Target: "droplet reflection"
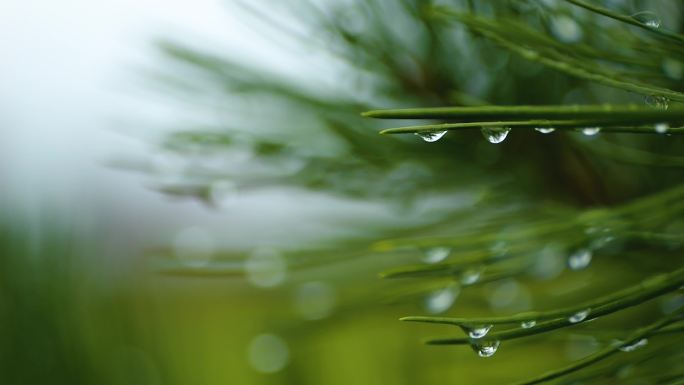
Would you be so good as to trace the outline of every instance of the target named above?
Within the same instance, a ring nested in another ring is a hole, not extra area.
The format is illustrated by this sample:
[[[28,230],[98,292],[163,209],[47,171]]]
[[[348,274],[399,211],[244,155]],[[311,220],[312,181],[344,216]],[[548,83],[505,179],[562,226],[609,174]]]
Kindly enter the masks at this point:
[[[586,268],[590,263],[592,259],[592,254],[591,250],[587,249],[580,249],[573,252],[568,258],[568,265],[570,269],[575,270],[580,270]]]
[[[491,143],[496,144],[503,142],[506,138],[511,129],[508,127],[482,127],[481,131],[483,136]]]
[[[500,341],[494,340],[487,340],[483,341],[477,340],[470,343],[473,350],[477,353],[479,357],[487,358],[493,356],[497,351],[500,345]]]
[[[572,315],[567,320],[571,323],[578,323],[584,321],[590,313],[590,309],[586,309],[578,312]]]
[[[435,142],[442,138],[447,132],[448,131],[441,131],[437,132],[432,132],[414,133],[417,135],[422,138],[425,142]]]

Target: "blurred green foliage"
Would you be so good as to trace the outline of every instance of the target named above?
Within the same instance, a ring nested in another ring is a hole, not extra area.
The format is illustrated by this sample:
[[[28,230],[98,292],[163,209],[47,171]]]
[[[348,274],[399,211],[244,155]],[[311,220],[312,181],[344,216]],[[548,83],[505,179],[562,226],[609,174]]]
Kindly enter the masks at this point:
[[[157,160],[126,165],[147,172],[161,192],[218,206],[226,194],[286,186],[392,207],[403,218],[374,226],[361,221],[350,224],[363,235],[287,249],[221,250],[206,256],[171,247],[152,251],[153,260],[143,259],[141,274],[108,286],[96,279],[86,256],[98,250],[73,248],[85,235],[63,233],[64,224],[45,229],[46,239],[31,239],[32,232],[6,224],[2,234],[2,369],[10,383],[282,384],[420,384],[446,382],[507,383],[549,372],[560,383],[675,384],[682,380],[682,258],[684,226],[682,136],[654,132],[646,135],[604,132],[589,137],[563,128],[545,136],[531,129],[514,128],[502,144],[489,144],[477,130],[453,130],[437,143],[426,143],[414,135],[380,136],[377,132],[397,124],[363,118],[360,112],[385,108],[507,105],[644,104],[644,98],[663,107],[667,97],[671,116],[677,116],[684,79],[684,52],[676,37],[684,23],[682,4],[676,1],[601,1],[611,14],[576,6],[579,1],[299,1],[263,5],[241,2],[241,12],[255,30],[304,51],[322,52],[327,69],[304,79],[281,75],[277,63],[243,63],[239,57],[168,41],[157,44],[167,61],[151,78],[191,109],[206,108],[209,124],[183,126],[157,141]],[[502,341],[497,354],[485,360],[463,346],[423,347],[421,338],[441,332],[436,341],[477,345],[493,336]],[[646,10],[662,18],[659,29],[614,18]],[[407,325],[395,320],[406,315],[447,317],[413,319],[454,325]],[[495,323],[488,338],[467,338],[468,328]],[[444,122],[444,117],[424,116],[407,124],[416,125]],[[649,343],[631,352],[620,351],[644,337]],[[603,316],[592,323],[592,310]]]
[[[184,77],[159,76],[176,90],[195,95],[210,92],[227,106],[241,105],[248,122],[245,130],[237,118],[231,130],[216,129],[231,139],[225,151],[240,147],[252,153],[251,162],[282,164],[297,158],[299,167],[285,173],[264,176],[242,169],[240,174],[204,174],[207,196],[211,196],[213,180],[226,176],[241,189],[264,184],[287,184],[359,199],[381,199],[405,210],[438,194],[457,197],[452,203],[440,202],[440,219],[413,225],[407,210],[408,230],[389,223],[382,234],[369,237],[387,239],[366,247],[363,265],[391,254],[408,265],[390,268],[382,276],[411,280],[384,290],[395,301],[425,300],[428,313],[448,312],[458,294],[484,284],[557,281],[559,272],[547,270],[554,259],[564,255],[571,270],[593,269],[601,278],[590,279],[592,287],[605,295],[593,301],[578,295],[570,307],[553,294],[549,311],[507,317],[453,318],[415,317],[410,320],[457,324],[467,332],[483,325],[536,321],[536,327],[512,326],[481,339],[477,337],[435,340],[497,347],[500,340],[523,337],[575,325],[574,319],[600,315],[623,314],[625,308],[675,291],[682,283],[679,271],[658,279],[663,285],[640,284],[626,290],[635,280],[603,270],[592,259],[617,261],[643,278],[681,266],[682,227],[680,138],[682,69],[681,5],[675,2],[590,4],[580,1],[405,1],[391,2],[300,2],[283,4],[277,9],[242,4],[255,21],[311,48],[324,47],[340,76],[330,91],[299,80],[275,77],[241,64],[228,57],[165,41],[160,46],[186,73]],[[672,319],[664,318],[652,327],[563,369],[537,378],[532,383],[553,379],[598,362],[677,320],[679,309]],[[358,112],[380,107],[414,109],[370,112],[373,117],[413,119],[409,127],[382,131],[386,133],[416,132],[433,142],[447,130],[447,135],[437,143],[420,143],[418,137],[377,137],[376,132],[388,126],[358,119]],[[339,242],[321,255],[356,255],[358,247]],[[187,140],[202,154],[216,143],[208,131],[205,138]],[[296,271],[308,269],[298,261],[308,258],[296,250],[285,257]],[[491,127],[485,135],[498,135],[499,146],[488,145],[473,128]],[[585,380],[602,381],[616,373],[604,367]],[[570,104],[601,104],[589,114],[579,114],[583,109],[563,106]],[[277,15],[292,15],[303,23],[293,29]],[[652,364],[666,373],[674,369],[667,360]],[[534,127],[555,127],[553,134],[540,135]],[[642,322],[659,318],[651,312],[641,313]],[[187,178],[197,181],[198,171],[189,166]],[[489,104],[512,105],[506,111],[489,108]],[[615,360],[624,365],[639,359],[635,356]],[[538,105],[560,105],[529,114]],[[485,313],[506,311],[493,303]],[[510,135],[495,126],[513,126]],[[452,105],[472,108],[435,109]],[[612,331],[625,330],[618,321]],[[531,302],[515,310],[530,310]],[[200,270],[218,272],[210,266]],[[273,151],[258,151],[265,145]]]

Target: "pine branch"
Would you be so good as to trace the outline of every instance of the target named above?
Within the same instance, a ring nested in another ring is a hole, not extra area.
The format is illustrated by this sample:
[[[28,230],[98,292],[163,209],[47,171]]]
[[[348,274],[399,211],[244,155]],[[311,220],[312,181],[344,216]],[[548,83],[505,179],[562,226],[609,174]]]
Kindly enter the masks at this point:
[[[613,293],[597,299],[566,308],[543,312],[528,312],[506,317],[462,318],[414,316],[401,318],[402,321],[411,322],[434,323],[460,326],[465,328],[481,325],[520,324],[527,322],[534,322],[533,326],[516,328],[487,334],[487,339],[500,341],[525,337],[579,324],[602,316],[611,314],[635,306],[652,299],[677,290],[684,284],[684,269],[680,269],[670,273],[656,276],[645,280],[641,283],[632,287]],[[471,344],[473,338],[443,338],[429,340],[425,343],[433,345]]]
[[[565,0],[567,2],[583,8],[595,13],[641,28],[662,37],[670,39],[678,43],[683,44],[684,42],[684,35],[674,33],[660,29],[659,26],[649,25],[638,20],[631,16],[622,15],[605,8],[579,0]]]
[[[684,307],[681,307],[669,316],[664,317],[648,326],[640,329],[629,335],[624,341],[605,348],[565,367],[545,373],[539,376],[523,381],[514,383],[513,385],[531,385],[543,383],[565,376],[600,362],[622,351],[624,348],[632,346],[653,333],[675,321],[682,316],[681,312],[684,312]]]

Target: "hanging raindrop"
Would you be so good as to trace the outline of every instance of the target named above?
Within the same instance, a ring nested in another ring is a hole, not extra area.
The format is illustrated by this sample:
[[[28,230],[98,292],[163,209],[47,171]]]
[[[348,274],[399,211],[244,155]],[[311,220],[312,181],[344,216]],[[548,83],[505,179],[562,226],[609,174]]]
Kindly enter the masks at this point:
[[[485,337],[494,325],[467,326],[463,325],[461,327],[468,336],[473,339],[479,339]]]
[[[623,352],[631,352],[640,348],[648,344],[648,340],[646,338],[642,338],[632,343],[627,345],[623,345],[619,347],[619,350]]]
[[[568,318],[569,322],[574,323],[578,323],[584,321],[590,313],[590,309],[586,309],[578,312],[572,315]]]
[[[415,135],[417,135],[422,138],[425,142],[435,142],[442,138],[445,135],[447,131],[440,131],[438,132],[429,132],[415,133]]]
[[[464,285],[471,285],[477,282],[480,278],[482,273],[482,269],[481,268],[478,268],[474,269],[469,269],[465,271],[461,274],[461,283]]]
[[[661,21],[657,15],[653,12],[649,11],[642,11],[631,15],[632,18],[640,23],[652,28],[660,28]]]
[[[570,269],[575,270],[580,270],[586,268],[590,263],[592,259],[592,252],[588,249],[579,249],[574,252],[569,256],[568,261],[568,265]]]
[[[426,250],[423,258],[421,259],[426,263],[433,264],[438,263],[442,261],[447,258],[450,253],[450,248],[444,247],[437,247],[431,248]]]
[[[478,355],[480,357],[486,358],[494,355],[498,349],[501,341],[495,340],[488,340],[486,341],[475,341],[471,342],[471,347]]]
[[[667,133],[670,127],[669,124],[665,123],[659,123],[654,125],[654,129],[657,133],[662,134]]]
[[[659,109],[666,110],[669,108],[669,100],[667,97],[658,95],[649,95],[645,97],[645,100],[646,104]]]
[[[525,321],[521,322],[521,327],[524,329],[529,329],[535,326],[537,322],[534,320],[528,320],[530,321]]]
[[[552,127],[535,127],[534,130],[543,134],[548,134],[554,132],[556,129]]]
[[[508,127],[482,127],[481,132],[484,137],[491,143],[496,144],[503,142],[506,138],[511,129]]]
[[[593,136],[599,133],[601,129],[600,127],[586,127],[581,130],[581,132],[586,136]]]

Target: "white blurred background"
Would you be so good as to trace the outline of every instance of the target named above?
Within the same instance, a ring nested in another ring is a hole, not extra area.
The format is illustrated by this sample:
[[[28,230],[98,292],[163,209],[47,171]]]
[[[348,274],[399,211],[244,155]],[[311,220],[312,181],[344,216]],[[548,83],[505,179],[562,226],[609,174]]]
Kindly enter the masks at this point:
[[[0,53],[0,202],[16,215],[41,221],[48,211],[53,216],[75,219],[78,225],[111,233],[111,241],[119,250],[125,244],[136,250],[144,240],[165,244],[189,227],[205,230],[210,238],[237,247],[248,247],[265,240],[276,244],[350,234],[349,219],[369,218],[380,223],[397,219],[390,208],[378,204],[345,201],[324,195],[283,189],[258,191],[240,195],[226,211],[210,210],[199,202],[169,200],[151,189],[145,176],[108,167],[106,163],[114,158],[136,157],[153,151],[145,136],[151,131],[172,123],[188,112],[178,108],[146,83],[144,72],[161,65],[152,43],[161,38],[174,39],[215,50],[225,50],[247,62],[265,63],[268,68],[295,76],[303,73],[312,74],[303,65],[320,65],[326,54],[309,54],[306,61],[299,61],[287,52],[293,47],[275,49],[272,41],[255,31],[236,11],[236,6],[229,1],[201,0],[190,2],[151,0],[103,0],[95,2],[85,0],[43,1],[5,0],[0,3]]]

